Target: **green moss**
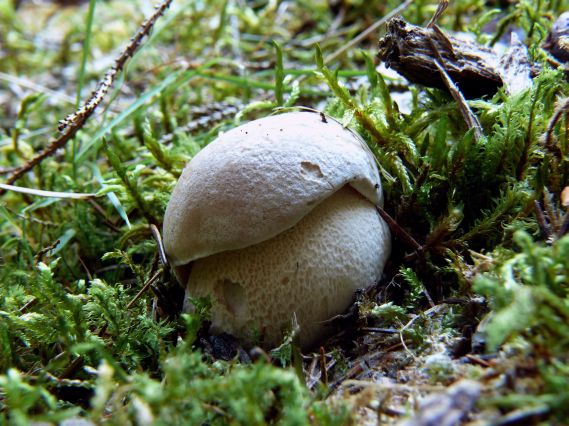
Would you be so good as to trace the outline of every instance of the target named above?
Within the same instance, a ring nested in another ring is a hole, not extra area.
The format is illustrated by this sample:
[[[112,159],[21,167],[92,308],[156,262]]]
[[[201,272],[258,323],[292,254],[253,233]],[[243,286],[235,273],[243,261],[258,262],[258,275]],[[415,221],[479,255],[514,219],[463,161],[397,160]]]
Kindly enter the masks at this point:
[[[199,301],[195,314],[177,315],[170,303],[173,280],[159,263],[150,224],[160,226],[169,195],[185,163],[220,133],[243,121],[271,113],[278,106],[316,106],[360,132],[377,158],[386,192],[385,210],[424,248],[418,254],[397,241],[380,296],[367,296],[359,305],[358,326],[381,327],[386,334],[377,341],[365,334],[365,344],[351,352],[352,339],[361,342],[361,333],[331,349],[332,374],[339,380],[350,374],[354,353],[366,347],[376,353],[406,343],[402,367],[463,333],[465,327],[475,328],[485,312],[469,302],[484,296],[491,313],[483,330],[490,351],[499,351],[515,369],[524,357],[534,362],[533,386],[497,391],[479,406],[511,410],[531,403],[562,419],[567,415],[569,359],[568,237],[542,241],[533,203],[549,197],[545,207],[548,219],[561,221],[560,193],[569,180],[569,147],[566,117],[552,130],[560,156],[543,146],[542,138],[559,99],[569,94],[565,71],[553,68],[539,47],[554,17],[569,6],[566,0],[522,1],[497,11],[478,0],[454,0],[439,22],[443,29],[470,30],[481,40],[497,41],[511,24],[530,45],[530,57],[542,67],[531,89],[512,97],[501,91],[492,98],[469,101],[483,126],[484,136],[477,142],[466,127],[453,99],[442,91],[412,87],[411,112],[402,115],[393,95],[392,81],[374,70],[375,36],[329,63],[324,60],[380,16],[398,5],[400,1],[287,2],[255,1],[238,8],[226,0],[205,2],[179,1],[162,19],[116,83],[107,100],[69,145],[22,178],[18,185],[57,191],[98,193],[93,201],[47,199],[10,192],[0,198],[0,423],[20,425],[79,416],[113,424],[135,424],[150,419],[156,424],[347,424],[354,413],[348,403],[332,403],[323,391],[310,392],[302,382],[302,364],[292,335],[273,356],[279,363],[215,361],[206,353],[202,326],[207,319],[208,301]],[[74,109],[75,98],[63,94],[89,93],[148,11],[145,2],[97,2],[71,7],[16,9],[14,1],[0,1],[0,169],[19,167],[45,146],[58,121]],[[403,14],[411,23],[425,24],[435,9],[434,2],[415,0]],[[444,382],[450,370],[433,367],[432,376]],[[484,36],[483,24],[498,16],[495,30]],[[337,21],[337,8],[343,8],[344,21]],[[158,273],[154,286],[146,285]]]

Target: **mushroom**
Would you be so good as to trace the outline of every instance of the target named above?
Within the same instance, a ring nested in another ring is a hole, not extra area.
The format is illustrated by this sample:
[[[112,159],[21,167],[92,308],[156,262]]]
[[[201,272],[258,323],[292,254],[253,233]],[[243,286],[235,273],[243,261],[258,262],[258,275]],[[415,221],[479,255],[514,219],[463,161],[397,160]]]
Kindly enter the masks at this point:
[[[248,344],[261,335],[263,347],[278,345],[294,317],[298,325],[301,347],[308,347],[327,334],[328,328],[322,323],[346,310],[353,301],[355,289],[369,287],[380,278],[391,247],[389,229],[374,207],[384,204],[380,179],[373,155],[358,136],[335,121],[314,113],[292,112],[255,120],[224,133],[200,151],[186,166],[174,190],[166,210],[163,229],[165,250],[189,296],[196,297],[209,296],[213,303],[211,314],[212,332],[228,331]]]

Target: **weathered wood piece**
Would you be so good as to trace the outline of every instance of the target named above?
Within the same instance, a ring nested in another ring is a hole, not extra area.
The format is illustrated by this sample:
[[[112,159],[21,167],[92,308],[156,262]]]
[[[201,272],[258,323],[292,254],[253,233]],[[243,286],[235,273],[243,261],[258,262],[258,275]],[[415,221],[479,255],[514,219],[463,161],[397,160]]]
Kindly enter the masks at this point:
[[[553,55],[558,60],[563,63],[569,62],[569,12],[564,12],[557,20],[552,27],[545,42],[542,47]]]
[[[444,35],[435,28],[425,28],[409,24],[399,16],[391,19],[387,24],[387,34],[380,40],[378,56],[387,66],[392,68],[413,83],[446,90],[447,87],[436,64],[437,58],[445,70],[466,98],[471,99],[493,94],[504,84],[499,71],[500,55],[490,49],[475,43]],[[439,54],[433,50],[434,45]]]
[[[510,47],[506,53],[501,57],[498,71],[509,94],[516,94],[532,86],[532,65],[530,61],[528,51],[526,45],[520,40],[514,31],[511,35]]]

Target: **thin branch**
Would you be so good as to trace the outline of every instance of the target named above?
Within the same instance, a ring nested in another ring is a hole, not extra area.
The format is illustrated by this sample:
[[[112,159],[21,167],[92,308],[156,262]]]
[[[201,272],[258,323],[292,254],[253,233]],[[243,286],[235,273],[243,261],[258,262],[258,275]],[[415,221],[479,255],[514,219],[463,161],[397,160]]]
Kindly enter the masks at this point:
[[[320,346],[320,359],[321,377],[321,381],[327,388],[328,384],[328,375],[326,359],[324,348],[324,347]]]
[[[117,75],[124,67],[126,63],[142,45],[142,41],[150,32],[158,18],[162,16],[173,0],[163,0],[155,9],[154,14],[141,25],[129,44],[116,60],[114,65],[106,74],[104,78],[88,100],[79,110],[60,121],[58,127],[58,131],[63,131],[69,127],[74,125],[78,122],[84,121],[84,116],[90,116],[101,102],[109,89],[112,85]]]
[[[162,270],[158,270],[147,282],[142,288],[128,304],[126,309],[130,309],[136,302],[150,287],[153,284],[157,281],[162,273]]]
[[[89,198],[89,202],[95,211],[97,213],[100,215],[104,222],[112,231],[116,232],[120,232],[120,228],[113,223],[107,216],[106,212],[105,211],[95,200]]]
[[[457,103],[460,111],[469,129],[474,129],[474,136],[476,141],[479,141],[483,134],[481,125],[478,119],[468,105],[464,96],[447,72],[444,65],[444,61],[437,47],[432,38],[429,37],[429,41],[436,57],[434,63],[441,75],[443,82],[448,89],[451,95]],[[433,34],[437,37],[449,43],[446,37],[434,23],[433,25]]]
[[[40,250],[34,257],[34,259],[35,263],[39,263],[44,255],[45,255],[56,248],[60,243],[60,239],[57,239],[57,240],[48,246]]]
[[[107,72],[97,88],[90,97],[75,113],[71,114],[59,122],[58,130],[63,132],[60,136],[50,142],[48,146],[36,156],[17,169],[7,180],[7,184],[12,184],[26,173],[32,169],[46,158],[52,155],[60,148],[66,145],[84,125],[87,120],[94,112],[101,102],[112,85],[116,77],[123,69],[128,59],[132,57],[142,44],[143,39],[148,35],[159,17],[163,15],[173,0],[163,0],[156,6],[154,14],[141,25],[127,46],[115,61],[113,67]],[[0,196],[5,193],[6,189],[0,187]]]
[[[459,106],[459,108],[469,128],[474,130],[475,139],[478,141],[482,135],[482,126],[466,102],[464,96],[447,72],[444,65],[444,61],[431,35],[428,39],[435,54],[436,58],[434,62],[441,75],[444,83]],[[454,54],[451,42],[436,24],[447,8],[449,3],[448,0],[440,0],[437,8],[433,16],[427,26],[427,28],[432,30],[435,37],[436,37]]]
[[[387,224],[393,234],[405,244],[412,249],[417,252],[423,251],[423,247],[406,231],[384,210],[380,207],[376,205],[376,209],[380,215]]]
[[[19,311],[20,314],[24,314],[33,306],[38,302],[38,301],[35,297],[31,299],[20,308]]]

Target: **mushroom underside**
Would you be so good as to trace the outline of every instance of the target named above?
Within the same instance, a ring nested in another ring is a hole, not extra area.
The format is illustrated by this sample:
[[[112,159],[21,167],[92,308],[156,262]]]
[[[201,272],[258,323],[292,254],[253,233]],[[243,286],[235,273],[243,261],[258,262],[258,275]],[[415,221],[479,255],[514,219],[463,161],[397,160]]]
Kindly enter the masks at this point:
[[[302,347],[307,347],[327,334],[328,328],[322,322],[346,310],[352,302],[356,289],[368,287],[379,279],[390,250],[389,230],[372,203],[347,184],[321,203],[293,227],[271,239],[242,249],[222,252],[192,262],[187,283],[187,294],[193,297],[209,296],[212,301],[212,332],[226,331],[238,337],[246,344],[254,343],[269,347],[279,344],[282,340],[284,331],[291,329],[293,317],[300,327],[299,338]],[[256,342],[253,336],[261,336],[261,342]]]

